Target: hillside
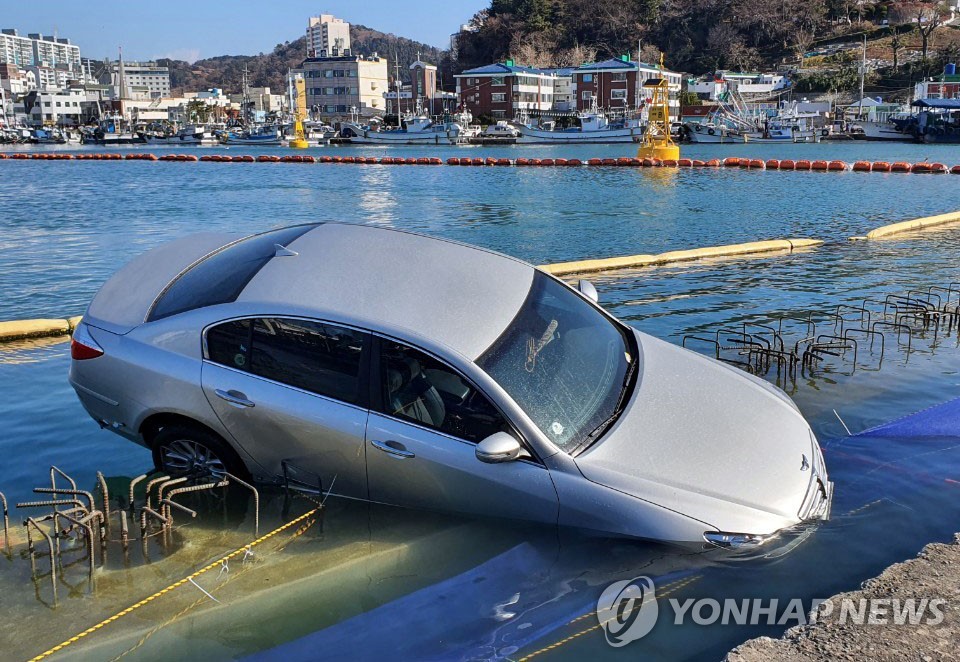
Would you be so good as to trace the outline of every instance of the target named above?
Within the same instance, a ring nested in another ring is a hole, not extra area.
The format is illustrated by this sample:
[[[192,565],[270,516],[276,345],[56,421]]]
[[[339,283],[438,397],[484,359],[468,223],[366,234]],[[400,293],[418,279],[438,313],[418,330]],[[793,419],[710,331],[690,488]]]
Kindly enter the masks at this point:
[[[279,92],[286,90],[286,75],[288,70],[297,68],[306,56],[306,38],[302,37],[293,41],[278,44],[271,53],[262,53],[255,55],[227,55],[208,58],[191,63],[179,60],[162,59],[157,62],[170,68],[171,85],[175,92],[202,90],[212,88],[222,88],[229,93],[236,93],[241,90],[243,69],[247,66],[250,85],[256,87],[267,86]],[[375,52],[387,58],[389,70],[392,76],[395,57],[399,62],[402,80],[406,77],[407,65],[415,60],[419,52],[424,60],[439,65],[445,56],[445,52],[429,45],[359,25],[352,25],[351,30],[352,51],[357,54],[369,55]]]
[[[872,76],[874,84],[906,88],[920,76],[936,71],[943,61],[957,56],[958,30],[942,23],[949,17],[942,5],[932,2],[893,2],[876,0],[612,0],[491,0],[489,8],[477,14],[472,21],[479,29],[459,35],[457,71],[511,58],[520,64],[535,66],[576,66],[583,62],[628,54],[654,63],[663,51],[668,68],[698,74],[724,69],[746,71],[760,69],[802,69],[808,91],[838,90],[851,92],[860,85],[856,71],[862,37],[865,33],[870,41],[871,70],[889,70]],[[824,48],[828,44],[841,44],[833,48]]]

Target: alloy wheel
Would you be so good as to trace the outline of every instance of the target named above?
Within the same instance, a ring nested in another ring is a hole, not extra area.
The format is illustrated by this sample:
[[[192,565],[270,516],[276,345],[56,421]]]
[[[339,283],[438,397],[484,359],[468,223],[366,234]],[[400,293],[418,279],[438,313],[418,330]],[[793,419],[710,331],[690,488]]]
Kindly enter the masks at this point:
[[[210,475],[217,479],[223,478],[227,470],[223,462],[215,452],[202,443],[187,439],[180,439],[163,446],[160,451],[163,470],[173,475],[205,476]]]

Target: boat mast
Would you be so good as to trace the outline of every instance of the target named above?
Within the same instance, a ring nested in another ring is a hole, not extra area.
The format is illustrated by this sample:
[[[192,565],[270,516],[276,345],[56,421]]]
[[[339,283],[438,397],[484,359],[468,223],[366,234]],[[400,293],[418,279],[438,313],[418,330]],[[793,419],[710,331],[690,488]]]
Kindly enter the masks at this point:
[[[395,82],[397,106],[397,126],[400,127],[401,102],[400,104],[401,85],[399,73],[399,66],[398,53],[395,51]]]
[[[248,71],[246,63],[244,66],[242,80],[242,118],[245,126],[249,121],[250,115],[250,102],[248,88]]]
[[[867,39],[864,33],[863,41],[862,63],[860,69],[860,96],[858,104],[859,105],[858,112],[858,120],[863,121],[862,113],[865,84],[865,76],[867,63],[866,54]]]

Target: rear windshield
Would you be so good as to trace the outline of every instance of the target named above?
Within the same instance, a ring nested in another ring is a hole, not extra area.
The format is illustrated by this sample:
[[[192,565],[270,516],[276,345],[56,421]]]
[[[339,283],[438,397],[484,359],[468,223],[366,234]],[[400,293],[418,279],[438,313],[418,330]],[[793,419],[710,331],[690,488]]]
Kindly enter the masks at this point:
[[[191,267],[174,279],[160,295],[147,318],[149,322],[203,307],[235,301],[249,282],[276,254],[276,244],[286,246],[318,225],[312,224],[285,228],[255,235],[224,247]]]

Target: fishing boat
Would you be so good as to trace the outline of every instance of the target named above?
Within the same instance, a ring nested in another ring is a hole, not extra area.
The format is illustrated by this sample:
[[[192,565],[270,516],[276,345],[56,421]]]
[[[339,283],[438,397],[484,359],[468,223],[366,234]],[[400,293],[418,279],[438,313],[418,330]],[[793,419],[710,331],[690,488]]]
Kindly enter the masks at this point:
[[[93,132],[84,134],[82,138],[83,143],[109,146],[146,143],[145,139],[131,130],[127,121],[120,114],[112,113],[103,116]]]
[[[745,132],[717,121],[709,121],[704,123],[694,122],[689,122],[684,125],[689,141],[696,143],[707,143],[718,144],[743,143],[747,141]]]
[[[281,144],[281,137],[279,128],[274,125],[255,125],[239,130],[229,130],[225,132],[223,142],[232,145],[258,145],[265,146]]]
[[[919,110],[917,114],[898,122],[904,133],[912,137],[914,141],[929,144],[960,144],[960,99],[946,98],[930,98],[913,100],[911,106]]]
[[[220,140],[217,135],[217,128],[212,125],[198,125],[192,124],[184,127],[179,131],[178,136],[180,145],[216,146],[220,144]]]
[[[422,112],[407,115],[401,118],[399,127],[392,129],[382,129],[376,126],[362,126],[357,119],[341,125],[340,134],[342,138],[349,139],[351,143],[393,145],[416,144],[460,144],[464,128],[454,121],[438,123]]]
[[[521,122],[513,124],[519,133],[517,143],[528,144],[594,144],[632,142],[637,142],[642,139],[644,128],[639,114],[632,117],[624,117],[611,120],[605,113],[598,109],[594,99],[594,106],[588,111],[578,113],[579,126],[562,129],[557,129],[554,121],[542,121],[536,125]]]

